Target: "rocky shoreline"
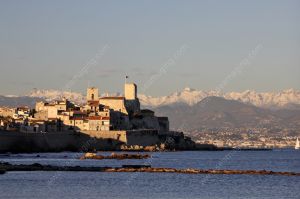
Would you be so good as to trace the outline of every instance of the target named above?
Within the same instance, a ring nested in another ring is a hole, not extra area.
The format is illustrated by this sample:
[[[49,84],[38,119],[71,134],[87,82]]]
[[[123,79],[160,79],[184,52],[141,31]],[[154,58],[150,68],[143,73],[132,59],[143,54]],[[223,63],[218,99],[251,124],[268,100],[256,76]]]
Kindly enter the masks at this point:
[[[149,154],[120,154],[112,153],[111,155],[107,156],[100,155],[95,153],[86,153],[80,158],[81,160],[88,159],[94,159],[98,160],[107,159],[115,159],[119,160],[130,159],[147,159],[151,157]]]
[[[280,172],[261,170],[222,170],[210,169],[206,170],[202,169],[189,169],[191,168],[186,169],[164,168],[153,168],[148,165],[124,165],[121,167],[92,167],[70,166],[62,166],[42,165],[37,163],[29,165],[19,164],[21,165],[14,165],[3,161],[0,165],[0,174],[4,174],[5,172],[16,171],[63,171],[68,172],[66,171],[79,172],[136,172],[159,173],[168,173],[191,174],[204,174],[239,175],[270,175],[293,176],[300,176],[300,173],[292,172]]]

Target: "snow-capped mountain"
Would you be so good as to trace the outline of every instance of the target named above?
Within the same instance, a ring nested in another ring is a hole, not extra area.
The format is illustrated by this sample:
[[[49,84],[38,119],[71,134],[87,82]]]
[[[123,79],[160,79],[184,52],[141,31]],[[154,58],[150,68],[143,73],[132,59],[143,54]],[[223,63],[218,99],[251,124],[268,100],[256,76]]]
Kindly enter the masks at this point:
[[[264,108],[277,109],[283,108],[296,109],[300,110],[300,92],[296,90],[292,89],[284,90],[280,92],[260,92],[252,91],[248,90],[243,92],[234,92],[222,93],[214,91],[205,91],[197,90],[189,88],[186,88],[179,92],[176,92],[167,96],[157,97],[148,96],[143,94],[138,95],[142,106],[155,108],[156,107],[167,105],[186,104],[192,106],[196,104],[202,100],[207,97],[213,96],[218,97],[222,97],[229,100],[236,100],[248,104],[254,105],[258,107]],[[65,91],[51,90],[41,90],[35,89],[24,97],[30,97],[39,99],[43,99],[49,101],[60,99],[64,97],[78,104],[84,103],[86,99],[84,94],[76,92]],[[11,97],[15,99],[18,96],[6,96],[7,98]],[[117,95],[121,95],[119,94],[114,94],[110,96]]]
[[[41,90],[35,89],[32,91],[27,95],[28,97],[41,98],[47,101],[59,100],[60,99],[65,98],[78,104],[80,104],[84,103],[86,98],[85,97],[84,95],[80,93],[67,91],[51,90]]]
[[[154,107],[173,104],[182,103],[190,105],[190,106],[195,104],[199,102],[203,99],[209,96],[220,96],[220,94],[214,91],[210,91],[206,92],[207,91],[200,91],[193,89],[189,88],[185,88],[184,90],[180,92],[176,92],[172,94],[167,96],[157,97],[147,96],[142,94],[138,95],[140,101],[142,105],[147,106]]]
[[[187,104],[191,106],[199,102],[205,98],[211,96],[222,97],[229,100],[236,100],[247,104],[251,104],[259,107],[266,108],[276,109],[277,108],[287,108],[291,107],[293,108],[297,107],[298,109],[300,106],[300,92],[293,89],[290,89],[279,92],[263,92],[261,93],[253,91],[248,90],[243,92],[233,92],[223,93],[212,91],[205,91],[197,90],[189,88],[185,88],[183,91],[177,92],[167,96],[159,97],[153,97],[140,94],[139,97],[140,101],[143,106],[152,107],[156,107],[166,105],[171,105],[179,103]]]
[[[28,97],[39,98],[43,99],[47,101],[59,100],[63,98],[65,98],[77,104],[84,104],[86,101],[86,95],[78,92],[63,91],[55,90],[42,90],[34,89],[27,95],[26,96]],[[104,94],[100,94],[100,96],[120,96],[120,93],[112,93],[114,94],[102,93]]]
[[[259,107],[270,108],[280,108],[287,107],[293,105],[300,105],[300,92],[293,89],[287,89],[289,90],[284,90],[280,92],[274,93],[275,92],[270,92],[256,93],[258,92],[248,90],[240,93],[236,92],[234,92],[226,93],[223,97],[226,99],[231,99],[240,101],[246,103],[252,104]]]

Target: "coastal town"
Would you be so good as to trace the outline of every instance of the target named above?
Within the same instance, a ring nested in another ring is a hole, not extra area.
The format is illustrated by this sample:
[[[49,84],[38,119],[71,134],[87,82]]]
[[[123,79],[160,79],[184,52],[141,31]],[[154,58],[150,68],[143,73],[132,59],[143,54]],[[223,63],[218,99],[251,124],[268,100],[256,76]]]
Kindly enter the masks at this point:
[[[77,104],[63,97],[59,100],[51,101],[38,101],[33,109],[27,106],[13,107],[0,107],[0,130],[11,131],[18,131],[24,133],[70,132],[110,132],[110,135],[114,135],[114,132],[134,130],[156,130],[158,134],[163,135],[167,133],[175,134],[185,137],[180,133],[168,130],[170,125],[167,117],[157,117],[153,111],[148,109],[142,109],[137,94],[137,86],[133,83],[126,83],[124,86],[124,96],[117,96],[101,95],[98,88],[92,87],[87,89],[85,104]],[[222,148],[255,148],[259,149],[282,148],[293,148],[299,133],[297,129],[281,129],[280,127],[268,128],[225,128],[205,129],[185,132],[185,134],[193,139],[196,143],[204,145],[213,145]],[[138,150],[141,146],[135,146]]]
[[[78,105],[64,98],[63,99],[51,102],[37,102],[34,109],[27,107],[0,107],[1,125],[1,129],[9,130],[17,128],[22,132],[49,132],[72,131],[79,131],[83,130],[90,131],[106,131],[119,130],[142,129],[157,129],[161,131],[169,131],[169,125],[168,118],[164,117],[155,117],[153,111],[147,109],[141,110],[138,98],[137,97],[137,88],[135,84],[131,83],[127,83],[124,88],[125,92],[125,96],[110,96],[100,97],[98,88],[92,87],[87,89],[87,102],[83,105]]]
[[[99,93],[99,89],[95,87],[91,87],[87,89],[85,104],[77,104],[63,97],[59,100],[51,101],[38,101],[33,109],[27,106],[13,107],[0,107],[0,130],[11,131],[16,131],[24,133],[70,132],[110,132],[110,136],[116,132],[124,130],[156,130],[158,134],[162,135],[167,133],[176,134],[184,137],[182,133],[169,130],[169,121],[167,117],[157,117],[153,111],[148,109],[142,109],[137,94],[137,86],[133,83],[126,83],[124,86],[124,96],[104,96]],[[208,129],[196,130],[184,133],[193,139],[196,143],[204,145],[213,145],[222,148],[282,148],[293,148],[299,133],[297,129],[263,128],[225,128]],[[134,148],[140,148],[140,145]]]
[[[236,129],[228,128],[223,128],[221,129],[204,129],[201,131],[195,131],[187,133],[187,135],[192,137],[197,143],[210,144],[217,145],[215,146],[221,147],[244,148],[253,148],[260,149],[264,148],[268,149],[281,148],[294,148],[296,140],[299,136],[298,130],[284,129],[280,129],[254,128],[234,128]]]
[[[25,140],[23,146],[27,145],[26,149],[43,150],[67,150],[68,147],[79,151],[84,142],[91,137],[99,140],[92,146],[89,142],[88,150],[143,150],[145,146],[150,150],[161,150],[169,148],[184,149],[195,149],[196,144],[188,137],[181,132],[169,131],[169,121],[167,117],[157,117],[153,111],[148,109],[141,109],[139,100],[137,97],[137,85],[133,83],[124,83],[124,96],[100,96],[99,89],[95,87],[87,88],[86,103],[79,105],[64,98],[52,102],[40,101],[36,103],[35,108],[25,107],[0,107],[0,119],[1,141],[3,143],[1,151],[6,151],[13,147],[16,140]],[[32,143],[36,143],[37,147],[32,147]],[[22,144],[18,144],[22,149]],[[42,144],[47,142],[47,145]]]

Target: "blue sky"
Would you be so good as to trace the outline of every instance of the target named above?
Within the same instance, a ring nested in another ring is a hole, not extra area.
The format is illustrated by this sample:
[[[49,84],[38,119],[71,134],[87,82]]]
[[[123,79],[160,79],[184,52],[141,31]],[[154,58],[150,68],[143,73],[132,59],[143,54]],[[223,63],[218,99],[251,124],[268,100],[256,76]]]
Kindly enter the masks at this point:
[[[210,90],[218,88],[224,80],[228,80],[222,87],[222,91],[240,91],[248,89],[260,91],[276,91],[289,88],[300,89],[300,1],[255,0],[251,1],[194,1],[190,0],[184,1],[169,0],[161,1],[120,1],[60,1],[32,1],[0,0],[0,94],[25,94],[34,88],[45,89],[60,89],[69,88],[73,91],[83,92],[88,85],[93,85],[99,87],[101,92],[122,92],[123,88],[124,76],[129,75],[131,81],[135,81],[144,93],[155,96],[168,94],[189,87],[201,90]],[[240,64],[257,46],[261,47],[257,54],[249,59],[249,64],[245,66],[240,73],[232,77],[232,73]],[[185,51],[179,51],[184,47]],[[163,67],[165,71],[161,73]]]

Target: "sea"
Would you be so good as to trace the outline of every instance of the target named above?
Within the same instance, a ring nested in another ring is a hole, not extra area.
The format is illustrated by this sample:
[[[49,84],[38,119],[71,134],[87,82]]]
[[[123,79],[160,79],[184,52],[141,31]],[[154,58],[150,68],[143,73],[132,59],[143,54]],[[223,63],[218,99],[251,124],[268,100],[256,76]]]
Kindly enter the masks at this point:
[[[0,175],[0,199],[14,198],[28,198],[32,199],[39,198],[53,198],[66,199],[83,198],[87,199],[91,198],[142,199],[146,199],[150,198],[161,199],[169,198],[176,199],[196,198],[207,199],[221,199],[225,198],[242,199],[246,198],[253,199],[259,199],[263,198],[274,199],[300,199],[300,176],[232,175],[221,175],[162,173],[117,173],[73,172],[34,172],[8,172],[4,175]],[[35,163],[66,166],[117,166],[133,164],[143,164],[155,167],[182,168],[219,169],[262,170],[283,171],[300,172],[300,150],[273,150],[271,151],[194,151],[172,152],[161,152],[149,153],[153,157],[143,160],[79,160],[83,153],[45,153],[23,154],[0,154],[0,161],[16,164],[30,164]],[[112,152],[99,152],[99,154],[107,155]]]

